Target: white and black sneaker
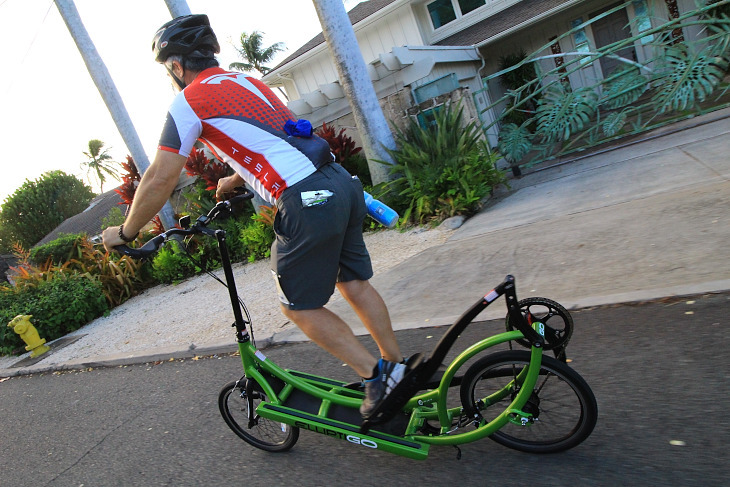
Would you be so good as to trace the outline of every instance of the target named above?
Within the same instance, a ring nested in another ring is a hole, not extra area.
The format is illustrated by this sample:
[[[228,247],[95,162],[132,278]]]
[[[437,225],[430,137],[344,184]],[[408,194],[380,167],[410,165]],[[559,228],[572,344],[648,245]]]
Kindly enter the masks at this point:
[[[407,370],[407,365],[403,363],[396,363],[381,359],[378,361],[378,372],[375,377],[364,382],[365,390],[365,397],[360,408],[360,414],[367,419],[376,408],[400,382],[403,378]]]

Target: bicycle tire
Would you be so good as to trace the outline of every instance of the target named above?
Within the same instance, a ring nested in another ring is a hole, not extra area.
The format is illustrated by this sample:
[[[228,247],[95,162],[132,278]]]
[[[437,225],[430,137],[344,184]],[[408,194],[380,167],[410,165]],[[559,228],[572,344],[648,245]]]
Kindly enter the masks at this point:
[[[299,439],[299,428],[260,417],[257,414],[254,418],[254,423],[250,428],[248,419],[249,401],[245,391],[248,379],[244,379],[226,384],[220,392],[218,402],[220,412],[228,426],[243,440],[255,447],[270,452],[284,452],[290,450]],[[261,401],[267,400],[262,389],[257,383],[252,381],[253,400],[253,411]]]
[[[572,336],[573,330],[573,319],[569,312],[560,304],[550,299],[539,297],[531,297],[519,301],[518,306],[522,314],[527,318],[528,314],[532,315],[532,321],[539,321],[545,325],[545,339],[544,350],[551,350],[557,347],[565,347]],[[518,328],[510,321],[509,313],[505,320],[506,330],[511,331]],[[524,339],[519,339],[515,341],[522,346],[528,348],[532,347],[530,342]],[[560,318],[560,321],[552,318]]]
[[[533,415],[526,426],[509,422],[489,437],[500,444],[519,451],[531,453],[554,453],[561,452],[576,446],[590,436],[597,422],[598,409],[595,397],[585,380],[574,370],[562,362],[547,356],[543,356],[540,372],[534,392],[522,410]],[[461,399],[465,414],[471,418],[482,418],[488,422],[501,415],[519,391],[514,388],[510,394],[488,408],[484,408],[481,399],[508,385],[514,378],[530,361],[530,351],[514,350],[494,353],[477,360],[466,372],[460,388]]]

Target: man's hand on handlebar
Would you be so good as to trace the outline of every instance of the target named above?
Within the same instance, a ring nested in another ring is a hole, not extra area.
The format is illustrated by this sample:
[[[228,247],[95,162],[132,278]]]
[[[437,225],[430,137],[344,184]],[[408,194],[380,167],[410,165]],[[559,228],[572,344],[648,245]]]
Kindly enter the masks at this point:
[[[113,251],[116,246],[122,245],[126,245],[127,243],[119,237],[119,226],[113,226],[111,227],[107,227],[102,233],[102,239],[104,248],[108,251]]]
[[[235,189],[245,184],[243,178],[236,173],[232,176],[226,177],[219,179],[218,184],[216,191],[216,198],[218,201],[222,201],[231,196]]]

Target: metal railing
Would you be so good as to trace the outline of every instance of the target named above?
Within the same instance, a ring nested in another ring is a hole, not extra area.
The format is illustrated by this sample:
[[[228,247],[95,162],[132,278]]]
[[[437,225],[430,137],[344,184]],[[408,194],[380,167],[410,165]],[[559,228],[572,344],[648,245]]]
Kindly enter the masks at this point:
[[[631,31],[640,33],[597,49],[586,49],[586,45],[572,52],[556,52],[550,49],[564,39],[573,36],[608,16],[635,3],[628,1],[575,26],[516,63],[483,79],[483,89],[474,93],[475,97],[487,89],[491,80],[506,80],[519,69],[534,74],[511,82],[504,95],[480,112],[482,119],[487,111],[502,112],[483,126],[485,132],[499,128],[498,150],[513,168],[526,168],[545,161],[562,157],[626,137],[637,135],[680,120],[730,106],[730,85],[724,80],[730,66],[730,0],[715,1],[709,0],[702,7],[678,16],[657,27],[640,29],[636,19],[630,22]],[[571,86],[570,76],[595,63],[600,63],[602,58],[615,60],[620,65],[607,76],[579,87]],[[626,57],[620,52],[636,46],[649,46],[643,51],[653,53],[641,62]],[[703,30],[703,36],[690,41],[685,39],[681,29],[693,27]],[[552,60],[555,67],[547,71],[540,70],[544,60]]]

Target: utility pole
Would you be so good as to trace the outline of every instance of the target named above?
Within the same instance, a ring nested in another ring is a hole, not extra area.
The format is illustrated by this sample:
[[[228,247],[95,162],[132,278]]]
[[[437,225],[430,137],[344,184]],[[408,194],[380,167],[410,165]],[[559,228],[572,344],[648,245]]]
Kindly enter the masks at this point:
[[[391,164],[395,162],[385,149],[395,149],[395,141],[378,101],[374,88],[358,45],[356,37],[342,0],[313,0],[323,31],[324,36],[334,60],[340,83],[352,109],[355,122],[361,136],[371,175],[374,184],[390,179],[388,167],[377,160]]]
[[[77,46],[91,76],[116,125],[119,132],[133,158],[135,164],[140,174],[144,174],[150,163],[118,91],[112,79],[110,74],[82,22],[73,0],[54,0],[57,7],[73,39]],[[160,218],[165,229],[169,229],[175,225],[174,211],[171,204],[167,202],[159,214]]]
[[[186,0],[165,0],[165,2],[171,15],[173,19],[182,16],[191,14],[190,8],[187,4]]]

